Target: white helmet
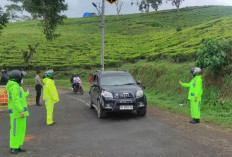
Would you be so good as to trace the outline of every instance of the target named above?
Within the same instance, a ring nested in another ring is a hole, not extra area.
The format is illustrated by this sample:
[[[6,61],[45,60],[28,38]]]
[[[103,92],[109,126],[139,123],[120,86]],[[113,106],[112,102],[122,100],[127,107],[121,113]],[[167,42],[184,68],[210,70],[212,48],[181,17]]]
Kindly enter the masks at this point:
[[[194,67],[193,75],[196,75],[201,74],[202,70],[198,67],[196,67],[195,69]]]

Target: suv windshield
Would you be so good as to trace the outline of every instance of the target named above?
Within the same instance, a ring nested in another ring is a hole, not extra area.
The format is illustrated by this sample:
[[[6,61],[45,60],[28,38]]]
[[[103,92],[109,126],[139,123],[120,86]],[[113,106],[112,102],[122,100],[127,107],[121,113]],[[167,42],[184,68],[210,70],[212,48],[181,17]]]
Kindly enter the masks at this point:
[[[119,75],[115,76],[115,75],[113,76],[102,76],[100,80],[101,84],[101,85],[106,86],[111,86],[109,85],[113,86],[124,85],[128,85],[135,84],[135,81],[132,76],[128,75]]]

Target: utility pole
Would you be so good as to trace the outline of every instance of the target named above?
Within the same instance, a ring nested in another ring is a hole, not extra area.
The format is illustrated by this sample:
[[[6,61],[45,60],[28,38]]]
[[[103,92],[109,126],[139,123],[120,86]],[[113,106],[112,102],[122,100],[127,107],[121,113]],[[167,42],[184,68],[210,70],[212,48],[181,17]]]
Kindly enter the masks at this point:
[[[105,0],[102,0],[102,5],[101,20],[101,34],[102,32],[101,37],[101,61],[102,71],[104,71],[104,47],[105,33]]]

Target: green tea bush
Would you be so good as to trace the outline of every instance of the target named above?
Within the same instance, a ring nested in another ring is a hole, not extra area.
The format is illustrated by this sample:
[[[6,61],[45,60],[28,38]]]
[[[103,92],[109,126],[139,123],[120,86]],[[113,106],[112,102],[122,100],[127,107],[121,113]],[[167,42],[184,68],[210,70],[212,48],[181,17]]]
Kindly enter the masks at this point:
[[[176,30],[177,32],[182,31],[182,27],[181,26],[177,26]]]
[[[214,74],[221,72],[222,70],[226,65],[226,54],[231,50],[231,46],[229,41],[225,39],[219,40],[217,40],[213,38],[209,38],[205,40],[203,45],[200,48],[197,54],[197,66],[198,66],[202,68],[207,68],[211,70]]]
[[[155,21],[150,25],[153,27],[162,27],[162,24],[157,21]]]

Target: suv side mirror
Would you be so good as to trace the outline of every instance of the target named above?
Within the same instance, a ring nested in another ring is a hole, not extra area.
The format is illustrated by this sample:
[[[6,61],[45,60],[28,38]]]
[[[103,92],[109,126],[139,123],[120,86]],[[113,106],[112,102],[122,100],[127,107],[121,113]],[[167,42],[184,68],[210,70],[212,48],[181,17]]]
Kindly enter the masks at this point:
[[[141,81],[136,81],[137,85],[141,85]]]
[[[91,87],[97,87],[98,85],[98,83],[96,82],[92,82],[91,85]]]
[[[146,86],[144,85],[142,85],[143,90],[147,89],[146,88]]]

